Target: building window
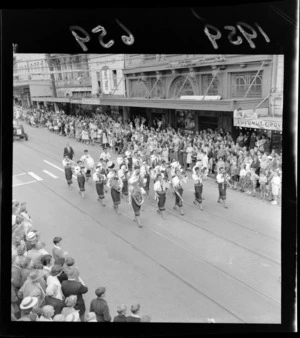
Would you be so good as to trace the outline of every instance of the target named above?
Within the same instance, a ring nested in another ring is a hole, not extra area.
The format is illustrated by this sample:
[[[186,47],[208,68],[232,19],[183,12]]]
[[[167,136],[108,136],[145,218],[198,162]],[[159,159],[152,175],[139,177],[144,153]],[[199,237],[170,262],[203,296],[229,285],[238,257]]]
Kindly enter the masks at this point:
[[[202,75],[201,78],[201,95],[204,95],[206,92],[206,95],[219,95],[219,80],[216,76],[214,79],[212,83],[211,82],[213,78],[213,76],[212,74],[208,74],[206,75]],[[209,89],[207,92],[207,88],[209,87]],[[210,88],[209,86],[210,84]]]
[[[117,70],[112,70],[113,80],[113,87],[116,88],[118,84],[117,83]]]
[[[189,79],[185,79],[187,78],[183,76],[180,76],[176,78],[171,85],[169,95],[170,98],[174,98],[178,96],[178,98],[181,96],[185,95],[188,96],[192,96],[194,95],[194,91]]]
[[[253,83],[247,95],[247,98],[262,97],[262,72],[260,72],[256,77],[256,72],[247,72],[245,73],[233,73],[232,76],[232,98],[239,98],[244,97],[248,90],[252,82],[254,82]]]
[[[139,81],[137,84],[137,80],[132,82],[132,93],[131,97],[143,97],[143,98],[147,97],[149,91],[146,85],[143,81]]]
[[[108,70],[103,70],[104,76],[104,85],[105,91],[108,91],[109,90],[108,81]]]

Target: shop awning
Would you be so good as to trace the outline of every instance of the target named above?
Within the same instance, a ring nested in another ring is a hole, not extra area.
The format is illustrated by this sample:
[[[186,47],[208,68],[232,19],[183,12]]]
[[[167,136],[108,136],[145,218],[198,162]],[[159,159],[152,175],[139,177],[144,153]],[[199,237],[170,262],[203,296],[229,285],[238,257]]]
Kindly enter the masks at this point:
[[[32,101],[61,102],[67,102],[79,104],[118,106],[150,108],[172,109],[181,110],[190,110],[223,111],[229,111],[233,112],[237,107],[244,109],[253,109],[260,104],[260,108],[268,108],[269,104],[269,98],[262,103],[261,104],[262,99],[254,99],[218,100],[214,101],[208,100],[197,100],[171,99],[157,99],[135,98],[113,97],[107,97],[98,99],[96,98],[84,98],[71,100],[71,98],[36,97],[32,97]]]

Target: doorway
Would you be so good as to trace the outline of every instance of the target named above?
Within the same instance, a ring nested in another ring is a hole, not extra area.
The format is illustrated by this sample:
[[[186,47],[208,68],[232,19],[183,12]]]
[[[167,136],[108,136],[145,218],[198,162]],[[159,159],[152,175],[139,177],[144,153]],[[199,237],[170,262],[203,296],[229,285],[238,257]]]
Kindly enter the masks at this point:
[[[198,131],[209,129],[212,129],[213,131],[218,128],[218,119],[219,118],[215,117],[199,116],[198,119]]]

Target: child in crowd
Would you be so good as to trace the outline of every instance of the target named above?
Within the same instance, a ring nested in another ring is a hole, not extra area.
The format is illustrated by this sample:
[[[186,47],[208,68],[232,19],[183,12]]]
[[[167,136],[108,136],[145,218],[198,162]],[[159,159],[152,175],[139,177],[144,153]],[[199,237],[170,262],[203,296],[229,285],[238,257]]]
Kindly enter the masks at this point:
[[[266,188],[267,178],[265,170],[262,170],[261,168],[259,177],[260,191],[260,195],[261,199],[265,199],[266,195]]]
[[[274,173],[273,177],[271,181],[272,193],[274,199],[275,200],[270,203],[272,204],[278,204],[279,196],[279,192],[281,184],[281,178],[280,178],[278,170],[275,170]]]
[[[259,178],[259,176],[255,173],[255,169],[253,168],[250,169],[251,174],[250,178],[252,187],[251,194],[253,196],[257,195],[256,194],[256,190],[257,182]]]
[[[251,177],[251,173],[250,171],[246,171],[245,180],[245,185],[244,183],[245,188],[245,192],[248,194],[251,194],[252,186]],[[246,167],[247,169],[247,166]]]

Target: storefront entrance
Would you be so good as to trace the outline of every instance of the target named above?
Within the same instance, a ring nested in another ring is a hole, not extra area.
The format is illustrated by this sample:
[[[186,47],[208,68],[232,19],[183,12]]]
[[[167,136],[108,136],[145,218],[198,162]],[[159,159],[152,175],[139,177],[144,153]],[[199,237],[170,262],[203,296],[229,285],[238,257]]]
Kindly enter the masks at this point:
[[[217,117],[199,116],[198,119],[198,131],[209,129],[210,129],[214,130],[218,128],[218,119]]]

